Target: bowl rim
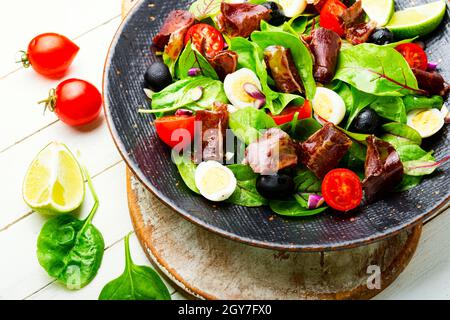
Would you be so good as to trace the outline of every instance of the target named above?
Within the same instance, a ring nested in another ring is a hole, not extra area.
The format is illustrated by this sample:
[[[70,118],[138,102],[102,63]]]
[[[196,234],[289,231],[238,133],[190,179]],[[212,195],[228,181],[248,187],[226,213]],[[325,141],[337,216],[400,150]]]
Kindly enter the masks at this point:
[[[173,210],[192,223],[225,238],[256,247],[273,250],[293,252],[305,252],[334,251],[354,248],[366,245],[392,237],[407,229],[411,229],[420,223],[435,215],[444,211],[450,207],[450,196],[448,196],[436,207],[416,217],[410,221],[402,223],[395,227],[389,228],[387,232],[379,231],[375,232],[372,236],[354,240],[342,241],[331,246],[323,245],[293,245],[272,243],[268,241],[256,240],[249,237],[240,236],[211,225],[193,216],[175,204],[148,181],[145,175],[135,162],[130,158],[112,120],[110,104],[106,94],[109,84],[108,76],[111,70],[111,61],[114,55],[116,46],[121,35],[125,27],[135,14],[147,0],[138,0],[133,6],[122,20],[112,40],[108,50],[104,65],[102,81],[102,87],[103,109],[108,129],[111,135],[112,139],[122,158],[131,172],[145,188],[167,207]]]

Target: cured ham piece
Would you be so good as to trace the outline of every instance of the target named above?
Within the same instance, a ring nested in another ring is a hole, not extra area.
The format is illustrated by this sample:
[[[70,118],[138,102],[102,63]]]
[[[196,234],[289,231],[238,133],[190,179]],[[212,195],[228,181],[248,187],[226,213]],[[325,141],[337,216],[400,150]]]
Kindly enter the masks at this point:
[[[292,57],[290,49],[280,46],[276,45],[267,47],[264,51],[264,55],[266,63],[270,70],[272,76],[275,82],[276,86],[279,91],[287,93],[302,92],[301,79]]]
[[[439,73],[435,71],[431,72],[424,71],[419,69],[411,68],[418,82],[419,88],[426,91],[431,95],[437,95],[446,96],[449,91],[449,86],[445,82],[443,78]]]
[[[314,72],[314,77],[316,81],[325,84],[329,83],[333,78],[335,74],[338,58],[339,51],[341,46],[341,40],[338,34],[331,30],[322,27],[314,30],[310,44],[311,51],[315,59]]]
[[[245,163],[250,165],[254,172],[266,175],[276,174],[279,170],[297,165],[298,161],[295,145],[287,133],[278,128],[271,128],[266,131],[258,140],[252,143],[247,147],[246,152]]]
[[[216,71],[222,82],[227,75],[235,72],[237,68],[238,56],[235,52],[230,50],[226,50],[218,53],[213,57],[207,59]]]
[[[170,12],[159,32],[153,39],[153,43],[159,50],[164,50],[165,46],[168,45],[171,38],[175,38],[183,40],[186,33],[189,28],[194,25],[195,19],[193,15],[189,12],[184,10],[175,10]]]
[[[197,111],[195,121],[200,122],[201,124],[202,150],[201,157],[195,156],[197,162],[212,160],[222,162],[224,157],[224,139],[226,135],[226,130],[228,127],[228,116],[227,105],[223,104],[215,104],[213,110],[203,110]]]
[[[392,145],[382,140],[378,139],[374,136],[369,136],[367,139],[368,146],[365,164],[365,178],[363,182],[363,187],[366,198],[371,203],[384,193],[389,191],[396,187],[402,180],[404,170],[403,165],[398,154]]]
[[[340,17],[345,30],[345,38],[354,45],[356,45],[367,42],[369,38],[376,28],[376,23],[372,22],[365,23],[365,17],[364,12],[362,8],[362,2],[359,0],[346,10],[344,12]]]
[[[259,29],[262,20],[269,20],[271,11],[263,6],[247,3],[238,3],[234,4],[230,3],[222,2],[221,7],[221,12],[218,17],[218,22],[220,31],[230,37],[242,37],[246,38],[250,36],[252,32]]]
[[[301,162],[308,167],[318,178],[323,179],[328,172],[337,167],[340,161],[344,156],[352,145],[352,141],[341,131],[335,127],[332,123],[327,123],[324,127],[309,138],[308,140],[301,144]]]

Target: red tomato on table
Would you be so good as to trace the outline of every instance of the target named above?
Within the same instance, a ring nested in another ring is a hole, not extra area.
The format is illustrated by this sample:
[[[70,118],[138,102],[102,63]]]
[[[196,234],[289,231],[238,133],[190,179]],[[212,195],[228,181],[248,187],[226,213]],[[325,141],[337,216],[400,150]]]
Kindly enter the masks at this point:
[[[194,138],[195,120],[195,116],[165,116],[155,120],[155,125],[156,131],[160,139],[166,144],[172,148],[178,145],[179,143],[184,142],[184,143],[189,142]],[[172,139],[172,134],[178,129],[184,129],[188,131],[179,131],[184,136],[180,136],[178,140]],[[185,137],[185,133],[189,133],[190,137]]]
[[[320,26],[334,31],[341,36],[345,35],[345,31],[343,27],[339,17],[344,13],[347,8],[341,1],[337,0],[328,0],[324,5],[320,13]]]
[[[312,109],[310,104],[308,100],[306,100],[303,106],[294,106],[288,107],[283,110],[283,112],[278,115],[274,115],[270,114],[270,115],[278,126],[289,122],[293,120],[295,113],[299,112],[298,119],[303,119],[310,118],[312,114]]]
[[[395,49],[403,56],[408,63],[410,67],[426,71],[428,67],[428,59],[426,54],[422,48],[418,45],[414,43],[406,43],[404,44],[398,45]]]
[[[322,183],[322,193],[326,203],[332,208],[344,212],[357,208],[360,204],[363,197],[362,184],[358,176],[353,171],[346,169],[334,169],[326,175]]]
[[[213,57],[219,52],[223,50],[224,46],[224,40],[222,34],[217,29],[207,24],[201,23],[193,26],[188,30],[185,39],[185,46],[190,40],[196,49],[207,56]]]
[[[72,63],[79,50],[79,47],[65,36],[54,33],[46,33],[37,36],[30,42],[27,51],[22,58],[22,62],[25,67],[32,66],[35,71],[45,76],[53,78],[59,78],[63,76]]]

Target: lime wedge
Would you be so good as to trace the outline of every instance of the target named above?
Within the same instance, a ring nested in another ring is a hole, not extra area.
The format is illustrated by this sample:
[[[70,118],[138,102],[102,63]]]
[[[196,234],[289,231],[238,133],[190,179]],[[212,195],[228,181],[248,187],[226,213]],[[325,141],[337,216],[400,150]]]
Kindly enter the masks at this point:
[[[442,21],[446,11],[446,5],[445,0],[442,0],[406,9],[401,11],[395,12],[389,23],[386,27],[392,31],[397,38],[411,38],[417,36],[422,36],[428,34],[438,27],[441,22]]]
[[[389,22],[394,13],[394,0],[362,0],[362,7],[371,20],[376,22],[379,27],[384,26]]]
[[[25,177],[22,191],[24,200],[30,208],[39,213],[50,215],[62,214],[72,212],[80,206],[84,199],[85,191],[83,173],[77,161],[73,155],[65,145],[60,143],[52,142],[41,151],[39,153],[30,165]]]

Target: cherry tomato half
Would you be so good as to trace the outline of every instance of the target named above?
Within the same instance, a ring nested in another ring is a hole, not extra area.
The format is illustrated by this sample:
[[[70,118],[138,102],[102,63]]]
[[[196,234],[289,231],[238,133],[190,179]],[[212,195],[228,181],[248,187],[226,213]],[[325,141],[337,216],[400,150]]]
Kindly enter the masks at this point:
[[[428,66],[428,59],[426,54],[422,48],[418,45],[414,43],[407,43],[398,45],[395,49],[402,54],[402,55],[408,63],[410,67],[426,71]]]
[[[223,50],[224,46],[224,40],[222,34],[217,29],[207,24],[201,23],[193,26],[189,29],[185,37],[185,45],[190,41],[192,42],[198,51],[205,54],[207,56],[213,57],[219,52]]]
[[[102,103],[102,98],[100,93],[95,86],[86,81],[78,79],[69,79],[60,83],[57,88],[50,91],[50,95],[48,99],[40,102],[45,104],[47,108],[56,113],[60,120],[71,126],[79,126],[87,124],[96,119],[100,114]]]
[[[328,0],[324,5],[320,13],[320,26],[334,31],[341,36],[345,35],[345,31],[343,27],[339,17],[344,13],[347,8],[341,1],[337,0]]]
[[[156,131],[160,139],[166,144],[172,148],[176,147],[179,143],[183,143],[182,148],[186,143],[191,142],[194,137],[195,120],[195,116],[186,116],[167,116],[159,118],[155,120],[155,125]],[[178,129],[186,129],[179,131],[179,135],[172,138],[172,134]],[[189,134],[189,136],[186,135]]]
[[[59,78],[63,76],[72,63],[79,50],[79,47],[65,36],[54,33],[45,33],[34,38],[29,44],[27,51],[22,58],[22,62],[25,67],[29,67],[31,65],[35,71],[45,76],[53,78]]]
[[[292,121],[296,113],[298,112],[298,119],[303,119],[310,118],[312,114],[312,110],[311,106],[307,100],[306,100],[303,106],[291,106],[284,109],[283,112],[278,115],[270,115],[278,126],[289,122]]]
[[[362,185],[360,179],[353,171],[346,169],[334,169],[327,174],[324,179],[322,185],[322,193],[326,203],[332,208],[344,212],[354,209],[360,205],[363,197]]]

